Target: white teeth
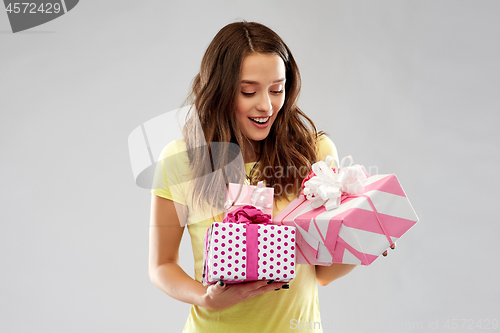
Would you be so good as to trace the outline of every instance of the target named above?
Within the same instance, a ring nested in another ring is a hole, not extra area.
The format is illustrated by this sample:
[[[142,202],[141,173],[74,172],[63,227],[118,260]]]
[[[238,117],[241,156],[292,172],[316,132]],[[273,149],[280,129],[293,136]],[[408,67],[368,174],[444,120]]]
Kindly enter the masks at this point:
[[[261,123],[263,123],[267,122],[270,117],[265,117],[267,118],[249,118],[256,122]]]

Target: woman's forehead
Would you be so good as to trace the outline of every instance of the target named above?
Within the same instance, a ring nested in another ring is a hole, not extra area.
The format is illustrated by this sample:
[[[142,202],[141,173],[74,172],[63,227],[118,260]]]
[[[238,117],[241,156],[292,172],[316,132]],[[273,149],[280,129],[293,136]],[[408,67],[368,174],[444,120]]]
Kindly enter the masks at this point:
[[[275,84],[284,82],[285,78],[285,65],[282,59],[278,55],[257,53],[246,56],[243,60],[241,68],[241,84]]]

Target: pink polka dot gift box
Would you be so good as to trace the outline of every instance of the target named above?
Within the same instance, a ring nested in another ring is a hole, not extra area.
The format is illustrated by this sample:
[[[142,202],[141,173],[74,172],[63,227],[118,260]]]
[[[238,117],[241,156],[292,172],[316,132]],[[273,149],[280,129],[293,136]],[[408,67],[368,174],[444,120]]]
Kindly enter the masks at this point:
[[[253,206],[247,205],[230,212],[222,222],[215,222],[207,231],[205,238],[203,281],[204,285],[213,284],[220,280],[230,283],[263,280],[273,280],[287,282],[295,278],[295,244],[296,228],[292,226],[281,226],[271,225],[271,217]]]

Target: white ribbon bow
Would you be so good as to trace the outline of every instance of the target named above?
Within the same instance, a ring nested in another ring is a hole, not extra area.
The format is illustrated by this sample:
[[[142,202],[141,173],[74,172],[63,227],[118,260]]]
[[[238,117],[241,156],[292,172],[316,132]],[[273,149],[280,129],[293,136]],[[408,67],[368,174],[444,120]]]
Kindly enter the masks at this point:
[[[327,210],[331,210],[340,206],[341,197],[343,193],[350,195],[361,194],[364,190],[364,181],[367,177],[363,166],[357,165],[351,166],[353,162],[352,156],[348,156],[343,158],[336,173],[329,166],[331,161],[338,162],[328,155],[324,161],[320,161],[312,165],[312,171],[317,175],[305,182],[303,192],[307,199],[312,201],[312,207],[317,208],[323,205]],[[347,158],[350,162],[348,166],[343,166]]]
[[[253,206],[254,206],[259,209],[267,208],[271,208],[273,204],[267,203],[266,202],[266,198],[264,194],[266,189],[263,184],[263,181],[258,181],[257,185],[252,194],[251,201]]]
[[[251,205],[261,210],[265,208],[272,208],[272,203],[267,203],[265,193],[266,187],[264,187],[263,181],[259,181],[253,191],[251,198]],[[228,199],[223,208],[228,209],[233,206],[242,206],[249,205],[249,203],[232,201]]]

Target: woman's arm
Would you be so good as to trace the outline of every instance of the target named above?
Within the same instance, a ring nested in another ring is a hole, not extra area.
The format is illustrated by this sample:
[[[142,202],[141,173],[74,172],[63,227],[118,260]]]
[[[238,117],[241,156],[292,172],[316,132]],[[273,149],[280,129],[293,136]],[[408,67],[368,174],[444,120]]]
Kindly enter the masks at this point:
[[[204,307],[215,309],[223,309],[265,292],[275,290],[285,284],[277,282],[269,284],[268,281],[261,281],[229,285],[219,283],[208,287],[190,277],[179,265],[179,247],[186,220],[185,207],[167,199],[152,194],[150,230],[149,265],[149,275],[153,284],[170,296],[180,301]]]
[[[184,229],[185,221],[185,214],[181,213],[185,209],[182,205],[177,204],[170,200],[152,194],[149,242],[149,275],[153,284],[170,296],[181,301],[201,306],[205,306],[203,301],[203,297],[206,293],[207,288],[187,275],[179,265],[179,247]],[[179,217],[179,215],[182,221],[182,225]]]
[[[326,286],[333,281],[351,272],[357,265],[345,264],[337,263],[333,263],[329,266],[318,266],[320,265],[315,266],[317,282],[322,286]]]

